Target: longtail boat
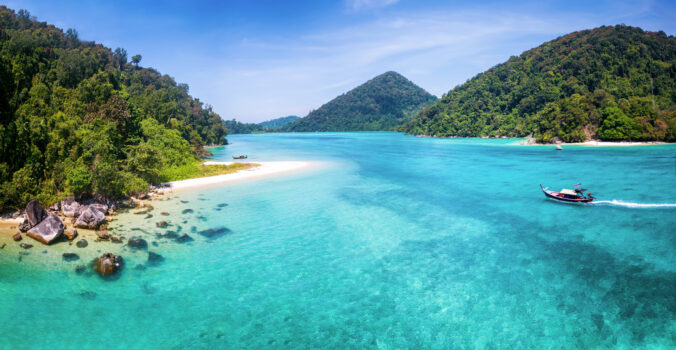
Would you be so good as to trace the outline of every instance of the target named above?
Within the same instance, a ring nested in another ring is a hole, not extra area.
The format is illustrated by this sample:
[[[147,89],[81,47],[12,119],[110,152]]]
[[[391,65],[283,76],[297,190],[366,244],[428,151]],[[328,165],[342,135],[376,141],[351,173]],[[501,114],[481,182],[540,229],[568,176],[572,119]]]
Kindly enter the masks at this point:
[[[246,159],[249,157],[246,155],[241,155],[239,156],[234,156],[231,158],[236,159]]]
[[[581,184],[576,184],[574,190],[567,189],[563,189],[558,192],[552,191],[545,188],[540,184],[542,190],[546,197],[557,200],[566,202],[583,203],[593,202],[594,198],[589,191],[585,196],[584,192],[586,189],[581,188]]]

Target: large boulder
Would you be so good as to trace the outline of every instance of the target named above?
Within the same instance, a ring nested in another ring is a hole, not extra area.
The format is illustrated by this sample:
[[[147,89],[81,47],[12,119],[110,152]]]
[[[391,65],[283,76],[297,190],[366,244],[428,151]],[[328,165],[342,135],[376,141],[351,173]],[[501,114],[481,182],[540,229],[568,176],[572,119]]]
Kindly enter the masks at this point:
[[[27,205],[25,209],[26,216],[31,228],[37,225],[46,218],[48,214],[45,209],[41,206],[37,200],[31,200]]]
[[[94,229],[98,228],[100,224],[105,221],[105,215],[98,210],[92,207],[88,207],[86,210],[79,215],[74,225],[79,228]]]
[[[122,258],[111,253],[104,253],[101,257],[96,260],[94,266],[95,270],[102,276],[113,275],[121,266],[122,262]]]
[[[61,210],[64,216],[71,217],[77,217],[80,213],[80,205],[72,196],[61,201]]]
[[[34,239],[39,241],[44,244],[49,244],[53,241],[59,238],[63,232],[65,227],[63,223],[60,218],[56,215],[52,214],[43,220],[37,225],[30,229],[27,233],[28,236]]]

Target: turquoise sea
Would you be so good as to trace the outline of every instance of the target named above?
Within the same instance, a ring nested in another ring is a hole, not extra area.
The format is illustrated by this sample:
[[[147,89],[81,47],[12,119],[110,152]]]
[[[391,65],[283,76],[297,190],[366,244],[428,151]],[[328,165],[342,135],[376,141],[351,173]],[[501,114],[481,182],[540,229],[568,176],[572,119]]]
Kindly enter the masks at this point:
[[[633,147],[568,147],[558,152],[551,146],[520,146],[516,140],[418,138],[396,133],[301,133],[229,136],[232,145],[214,150],[214,159],[229,160],[232,155],[249,154],[249,161],[290,160],[318,161],[317,168],[249,182],[177,192],[169,201],[154,202],[153,219],[124,213],[110,228],[119,235],[144,237],[165,261],[140,271],[135,265],[146,265],[147,253],[119,248],[127,264],[117,280],[104,280],[90,273],[76,274],[75,267],[83,262],[67,262],[37,246],[19,262],[17,250],[0,249],[0,349],[313,349],[322,348],[339,349],[672,349],[676,347],[676,145]],[[538,184],[558,189],[580,182],[602,203],[587,205],[562,204],[545,199]],[[169,231],[190,234],[195,240],[184,245],[155,235]],[[155,222],[169,220],[170,228],[158,229]],[[216,236],[208,238],[198,233],[207,230]]]

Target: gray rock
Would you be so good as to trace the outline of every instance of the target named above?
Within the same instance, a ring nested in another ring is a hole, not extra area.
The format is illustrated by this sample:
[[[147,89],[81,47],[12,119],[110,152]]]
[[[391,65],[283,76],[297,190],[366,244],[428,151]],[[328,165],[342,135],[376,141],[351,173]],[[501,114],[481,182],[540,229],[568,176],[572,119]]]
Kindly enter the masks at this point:
[[[88,246],[88,242],[84,239],[80,239],[76,244],[77,247],[80,248],[84,248]]]
[[[63,223],[60,218],[55,214],[50,215],[36,226],[30,229],[27,233],[28,236],[34,239],[39,241],[44,244],[49,244],[53,241],[59,238],[63,233],[65,227]]]
[[[81,228],[94,229],[98,228],[99,225],[105,221],[105,215],[98,210],[92,207],[88,207],[86,210],[79,215],[75,223],[75,226]]]
[[[49,215],[45,210],[39,203],[37,200],[31,200],[27,205],[25,209],[26,216],[31,228],[37,225]]]
[[[25,220],[18,226],[18,229],[22,232],[26,232],[32,227],[27,219],[23,219]]]
[[[21,247],[25,249],[29,249],[33,247],[33,245],[25,243],[21,243],[20,246]]]
[[[71,217],[77,217],[80,213],[80,205],[72,196],[61,201],[61,210],[64,216]]]
[[[13,240],[16,241],[20,241],[22,238],[21,234],[19,233],[15,233],[17,234],[13,235]]]

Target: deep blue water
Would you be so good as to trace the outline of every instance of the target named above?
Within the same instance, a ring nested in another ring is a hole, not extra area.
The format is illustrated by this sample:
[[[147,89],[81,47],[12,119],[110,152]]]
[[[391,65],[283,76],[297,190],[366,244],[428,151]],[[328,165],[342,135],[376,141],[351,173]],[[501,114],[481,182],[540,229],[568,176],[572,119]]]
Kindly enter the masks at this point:
[[[18,263],[16,250],[0,250],[0,348],[14,349],[133,348],[190,349],[237,348],[310,348],[447,349],[676,348],[676,145],[608,148],[571,146],[557,153],[552,146],[519,146],[512,140],[417,138],[394,133],[304,133],[229,136],[232,145],[214,150],[214,159],[228,160],[232,155],[249,154],[248,161],[311,160],[321,164],[317,169],[250,182],[179,192],[170,201],[154,202],[153,219],[130,214],[111,225],[113,232],[129,237],[136,235],[157,243],[149,249],[166,257],[161,264],[137,271],[134,266],[145,263],[147,253],[118,248],[127,263],[118,280],[105,281],[92,274],[75,274],[75,264],[35,249]],[[559,189],[581,181],[604,204],[572,205],[546,200],[538,185]],[[168,230],[192,235],[196,241],[185,245],[153,237]],[[209,228],[222,233],[209,239],[198,233]],[[165,231],[154,226],[161,219],[172,225]]]

